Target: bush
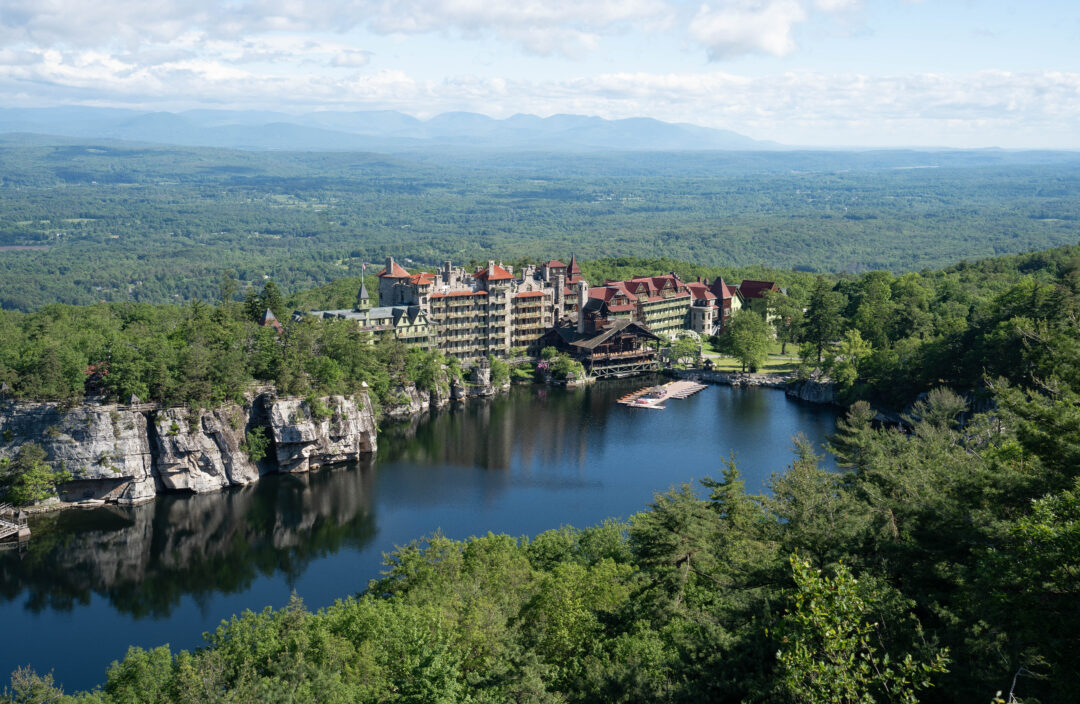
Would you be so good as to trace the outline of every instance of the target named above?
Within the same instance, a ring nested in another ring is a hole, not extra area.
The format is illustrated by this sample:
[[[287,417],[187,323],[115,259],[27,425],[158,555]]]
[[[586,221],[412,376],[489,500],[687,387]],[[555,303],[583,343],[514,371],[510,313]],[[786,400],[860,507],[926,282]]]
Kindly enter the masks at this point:
[[[252,462],[257,462],[266,457],[270,444],[270,440],[267,436],[266,431],[266,427],[260,426],[254,428],[246,434],[246,441],[241,447],[246,453]]]
[[[508,382],[510,377],[509,364],[500,359],[492,355],[489,358],[491,370],[491,380],[493,385],[500,386]]]
[[[21,446],[14,459],[0,460],[0,488],[4,493],[7,500],[16,505],[26,505],[42,501],[56,495],[56,486],[73,479],[72,475],[65,471],[55,472],[45,463],[46,453],[41,447],[33,443],[28,443]]]

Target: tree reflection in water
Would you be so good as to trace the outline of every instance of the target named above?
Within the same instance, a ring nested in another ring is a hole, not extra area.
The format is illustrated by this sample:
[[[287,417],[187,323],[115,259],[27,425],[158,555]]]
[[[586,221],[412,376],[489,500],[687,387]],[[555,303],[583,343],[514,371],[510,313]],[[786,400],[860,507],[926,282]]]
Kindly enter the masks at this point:
[[[32,521],[33,537],[23,552],[0,552],[0,598],[8,602],[27,592],[27,609],[37,612],[47,609],[68,610],[88,603],[93,593],[107,598],[116,610],[136,618],[168,616],[186,594],[200,603],[214,594],[245,591],[257,577],[282,573],[290,582],[300,576],[311,561],[346,547],[363,548],[376,534],[372,505],[373,460],[299,475],[268,475],[254,485],[203,495],[169,494],[135,507],[111,506],[47,514]]]

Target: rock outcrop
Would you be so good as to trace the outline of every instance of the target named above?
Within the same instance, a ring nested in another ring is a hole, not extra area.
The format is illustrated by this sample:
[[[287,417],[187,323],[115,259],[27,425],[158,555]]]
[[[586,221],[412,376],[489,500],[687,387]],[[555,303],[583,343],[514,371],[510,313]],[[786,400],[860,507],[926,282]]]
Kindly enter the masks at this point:
[[[245,429],[250,413],[236,404],[227,404],[212,411],[193,412],[185,408],[165,409],[154,414],[153,427],[154,468],[158,480],[164,488],[172,490],[188,490],[198,493],[217,491],[227,486],[248,484],[257,480],[260,475],[244,449]]]
[[[389,401],[384,410],[386,416],[392,419],[399,420],[422,414],[431,408],[430,395],[419,391],[415,386],[411,385],[399,385],[393,392]]]
[[[58,486],[59,500],[50,499],[55,505],[113,503],[132,504],[150,500],[160,492],[174,490],[205,493],[257,481],[261,470],[249,458],[245,445],[247,432],[256,427],[267,427],[267,440],[273,440],[272,458],[264,463],[263,471],[304,471],[325,465],[357,461],[375,451],[377,430],[371,401],[365,393],[349,398],[338,396],[320,399],[314,413],[301,399],[280,399],[271,393],[265,393],[244,406],[231,403],[212,410],[193,411],[186,408],[161,409],[150,403],[128,406],[87,404],[70,408],[53,403],[0,402],[0,458],[14,457],[25,443],[40,444],[53,471],[70,473],[73,480]]]
[[[23,444],[30,442],[40,445],[46,451],[46,460],[56,472],[66,471],[76,480],[64,486],[61,495],[62,500],[71,502],[88,501],[112,501],[129,504],[152,499],[156,493],[152,470],[152,459],[147,432],[147,420],[142,412],[114,405],[80,406],[68,409],[54,403],[27,403],[5,402],[0,405],[0,457],[13,457]]]
[[[321,466],[359,460],[362,455],[376,451],[376,429],[369,397],[363,393],[354,397],[333,396],[319,401],[323,408],[312,408],[308,401],[297,399],[267,399],[267,410],[275,447],[278,470],[286,472],[302,472]]]
[[[835,386],[831,381],[811,380],[797,381],[788,386],[786,393],[789,397],[816,404],[836,404],[835,393]]]

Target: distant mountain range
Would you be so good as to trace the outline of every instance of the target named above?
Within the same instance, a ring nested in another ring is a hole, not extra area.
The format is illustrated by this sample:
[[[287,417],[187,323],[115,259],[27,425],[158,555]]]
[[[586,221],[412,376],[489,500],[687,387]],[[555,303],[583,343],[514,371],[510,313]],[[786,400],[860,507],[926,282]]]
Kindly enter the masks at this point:
[[[482,150],[591,151],[775,150],[785,148],[777,143],[755,140],[732,131],[707,128],[684,123],[668,123],[649,118],[610,120],[582,115],[556,115],[546,118],[523,114],[500,120],[476,113],[451,112],[424,121],[396,111],[332,111],[295,114],[263,111],[193,110],[177,113],[71,106],[48,108],[0,108],[0,133],[28,133],[79,138],[114,139],[165,144],[263,150],[399,152],[433,148]]]

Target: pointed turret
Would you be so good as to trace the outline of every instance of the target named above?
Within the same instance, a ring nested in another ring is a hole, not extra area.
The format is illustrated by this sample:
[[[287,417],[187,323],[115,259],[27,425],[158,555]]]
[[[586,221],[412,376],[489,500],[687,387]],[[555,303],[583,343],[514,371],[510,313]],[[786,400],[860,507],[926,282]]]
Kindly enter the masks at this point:
[[[371,305],[369,293],[366,287],[366,283],[362,280],[360,288],[356,299],[355,310],[358,311],[369,309]]]
[[[283,327],[270,308],[267,308],[259,320],[259,325],[266,327],[274,327],[280,334],[283,330]]]
[[[576,259],[576,255],[572,254],[567,272],[567,284],[575,284],[582,279],[582,273]]]

